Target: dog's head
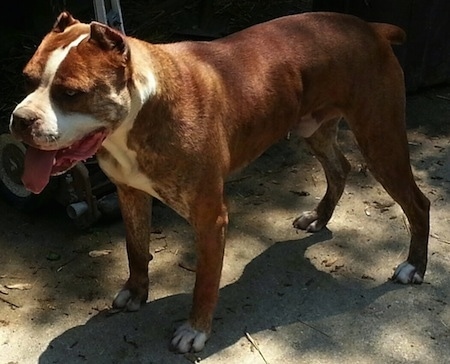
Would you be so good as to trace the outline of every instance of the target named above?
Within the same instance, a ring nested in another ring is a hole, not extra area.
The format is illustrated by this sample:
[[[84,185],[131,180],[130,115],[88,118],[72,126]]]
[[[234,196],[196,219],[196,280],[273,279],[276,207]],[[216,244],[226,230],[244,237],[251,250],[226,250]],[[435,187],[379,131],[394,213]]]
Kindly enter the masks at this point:
[[[94,155],[110,132],[116,128],[118,124],[126,118],[130,110],[131,98],[128,85],[130,77],[129,50],[125,36],[101,23],[82,24],[68,13],[64,12],[58,18],[52,30],[43,40],[23,71],[29,94],[17,106],[11,115],[10,130],[14,136],[28,145],[23,178],[24,185],[33,192],[38,193],[46,186],[51,175],[61,174],[78,162]]]

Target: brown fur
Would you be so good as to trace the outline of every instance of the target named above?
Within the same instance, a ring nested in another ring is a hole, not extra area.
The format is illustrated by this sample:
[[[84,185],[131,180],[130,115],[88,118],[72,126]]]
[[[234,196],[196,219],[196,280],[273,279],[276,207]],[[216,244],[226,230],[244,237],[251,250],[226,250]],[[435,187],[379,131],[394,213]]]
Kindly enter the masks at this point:
[[[334,143],[337,116],[344,116],[348,121],[374,174],[405,210],[415,228],[409,259],[423,273],[425,269],[428,228],[428,202],[416,187],[410,170],[404,120],[404,94],[402,73],[388,41],[400,42],[405,34],[397,28],[387,25],[370,27],[365,23],[354,18],[329,15],[304,15],[302,23],[295,18],[285,19],[282,29],[266,24],[212,43],[185,43],[170,45],[148,46],[161,83],[158,94],[141,110],[129,135],[128,147],[136,151],[140,167],[155,183],[155,189],[162,199],[190,221],[196,232],[199,257],[193,307],[189,320],[194,328],[209,332],[212,315],[217,299],[227,217],[223,196],[223,183],[226,176],[258,157],[264,150],[291,130],[295,130],[303,117],[311,117],[323,125],[308,141],[324,166],[329,184],[327,193],[313,214],[321,228],[327,223],[343,191],[349,165]],[[298,228],[308,228],[304,224],[298,223]],[[371,29],[381,30],[380,35]]]
[[[293,222],[296,228],[317,231],[327,224],[343,191],[350,166],[336,144],[336,132],[339,118],[345,118],[353,132],[370,169],[394,200],[401,205],[411,224],[411,244],[407,262],[415,268],[411,275],[399,281],[420,282],[426,270],[429,226],[429,202],[415,184],[410,165],[404,118],[405,97],[402,71],[390,45],[405,40],[405,33],[397,27],[385,24],[370,25],[354,17],[328,13],[319,13],[286,17],[262,24],[213,42],[190,42],[162,45],[153,45],[131,38],[125,38],[99,25],[91,25],[91,38],[72,50],[56,74],[54,87],[72,87],[86,90],[85,99],[67,105],[60,101],[64,109],[89,113],[110,123],[111,134],[97,155],[101,165],[117,185],[127,233],[127,248],[131,275],[113,305],[120,308],[136,309],[147,299],[150,226],[150,196],[140,190],[151,191],[188,220],[195,231],[198,256],[193,304],[189,322],[195,339],[199,333],[209,334],[213,314],[217,301],[228,217],[224,194],[224,182],[229,174],[245,166],[291,130],[304,137],[323,165],[328,183],[327,192],[317,208],[300,216]],[[120,134],[121,117],[109,112],[102,114],[104,109],[130,110],[147,72],[152,72],[156,80],[156,91],[140,109],[127,134]],[[201,349],[186,332],[181,332],[172,343],[176,350]],[[77,38],[72,33],[54,34],[43,40],[56,45]],[[40,54],[25,69],[33,77],[41,72],[43,61]],[[121,95],[122,103],[118,106],[105,96],[109,93]],[[128,170],[123,161],[132,157],[134,162]],[[142,186],[142,175],[148,183]],[[82,25],[75,24],[73,33]]]

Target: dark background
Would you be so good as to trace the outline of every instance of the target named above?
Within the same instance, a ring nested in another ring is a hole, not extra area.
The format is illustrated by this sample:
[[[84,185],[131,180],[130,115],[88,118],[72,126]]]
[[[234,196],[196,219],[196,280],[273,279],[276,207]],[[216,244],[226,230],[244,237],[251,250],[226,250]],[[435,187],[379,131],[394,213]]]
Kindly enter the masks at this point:
[[[239,30],[254,24],[280,16],[308,11],[335,11],[353,14],[370,21],[378,21],[392,23],[400,26],[409,34],[406,44],[395,49],[397,55],[405,71],[405,79],[408,92],[414,92],[423,88],[447,83],[450,79],[450,1],[445,0],[291,0],[266,1],[228,0],[199,0],[195,1],[177,0],[154,1],[150,0],[121,0],[125,29],[128,34],[154,42],[172,41],[182,39],[207,39],[216,38]],[[21,70],[35,50],[41,39],[50,29],[60,11],[67,9],[82,21],[88,22],[95,19],[93,4],[87,0],[24,0],[20,1],[3,1],[0,5],[0,90],[0,132],[7,131],[9,116],[16,103],[23,97]]]

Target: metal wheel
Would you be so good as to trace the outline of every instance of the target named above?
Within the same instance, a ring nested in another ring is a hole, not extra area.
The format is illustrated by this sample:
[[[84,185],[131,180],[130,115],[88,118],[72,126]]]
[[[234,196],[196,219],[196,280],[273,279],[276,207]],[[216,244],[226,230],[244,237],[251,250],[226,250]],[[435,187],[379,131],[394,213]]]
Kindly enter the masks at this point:
[[[36,195],[27,190],[22,183],[21,178],[24,166],[24,158],[26,149],[24,145],[16,140],[9,134],[0,134],[0,196],[8,202],[21,209],[30,210],[39,207],[45,199],[45,194],[41,195]]]

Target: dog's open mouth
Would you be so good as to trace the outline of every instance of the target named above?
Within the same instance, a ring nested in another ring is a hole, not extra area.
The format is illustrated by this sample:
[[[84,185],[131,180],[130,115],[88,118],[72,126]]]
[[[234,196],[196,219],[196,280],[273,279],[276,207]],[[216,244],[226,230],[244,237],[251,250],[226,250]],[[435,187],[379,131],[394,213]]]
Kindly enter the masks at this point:
[[[66,171],[79,161],[85,160],[95,154],[108,134],[104,128],[93,132],[75,142],[71,146],[57,150],[42,150],[29,146],[26,151],[24,167],[24,172],[22,178],[22,182],[27,189],[36,194],[40,193],[48,183],[51,175],[58,175]]]

